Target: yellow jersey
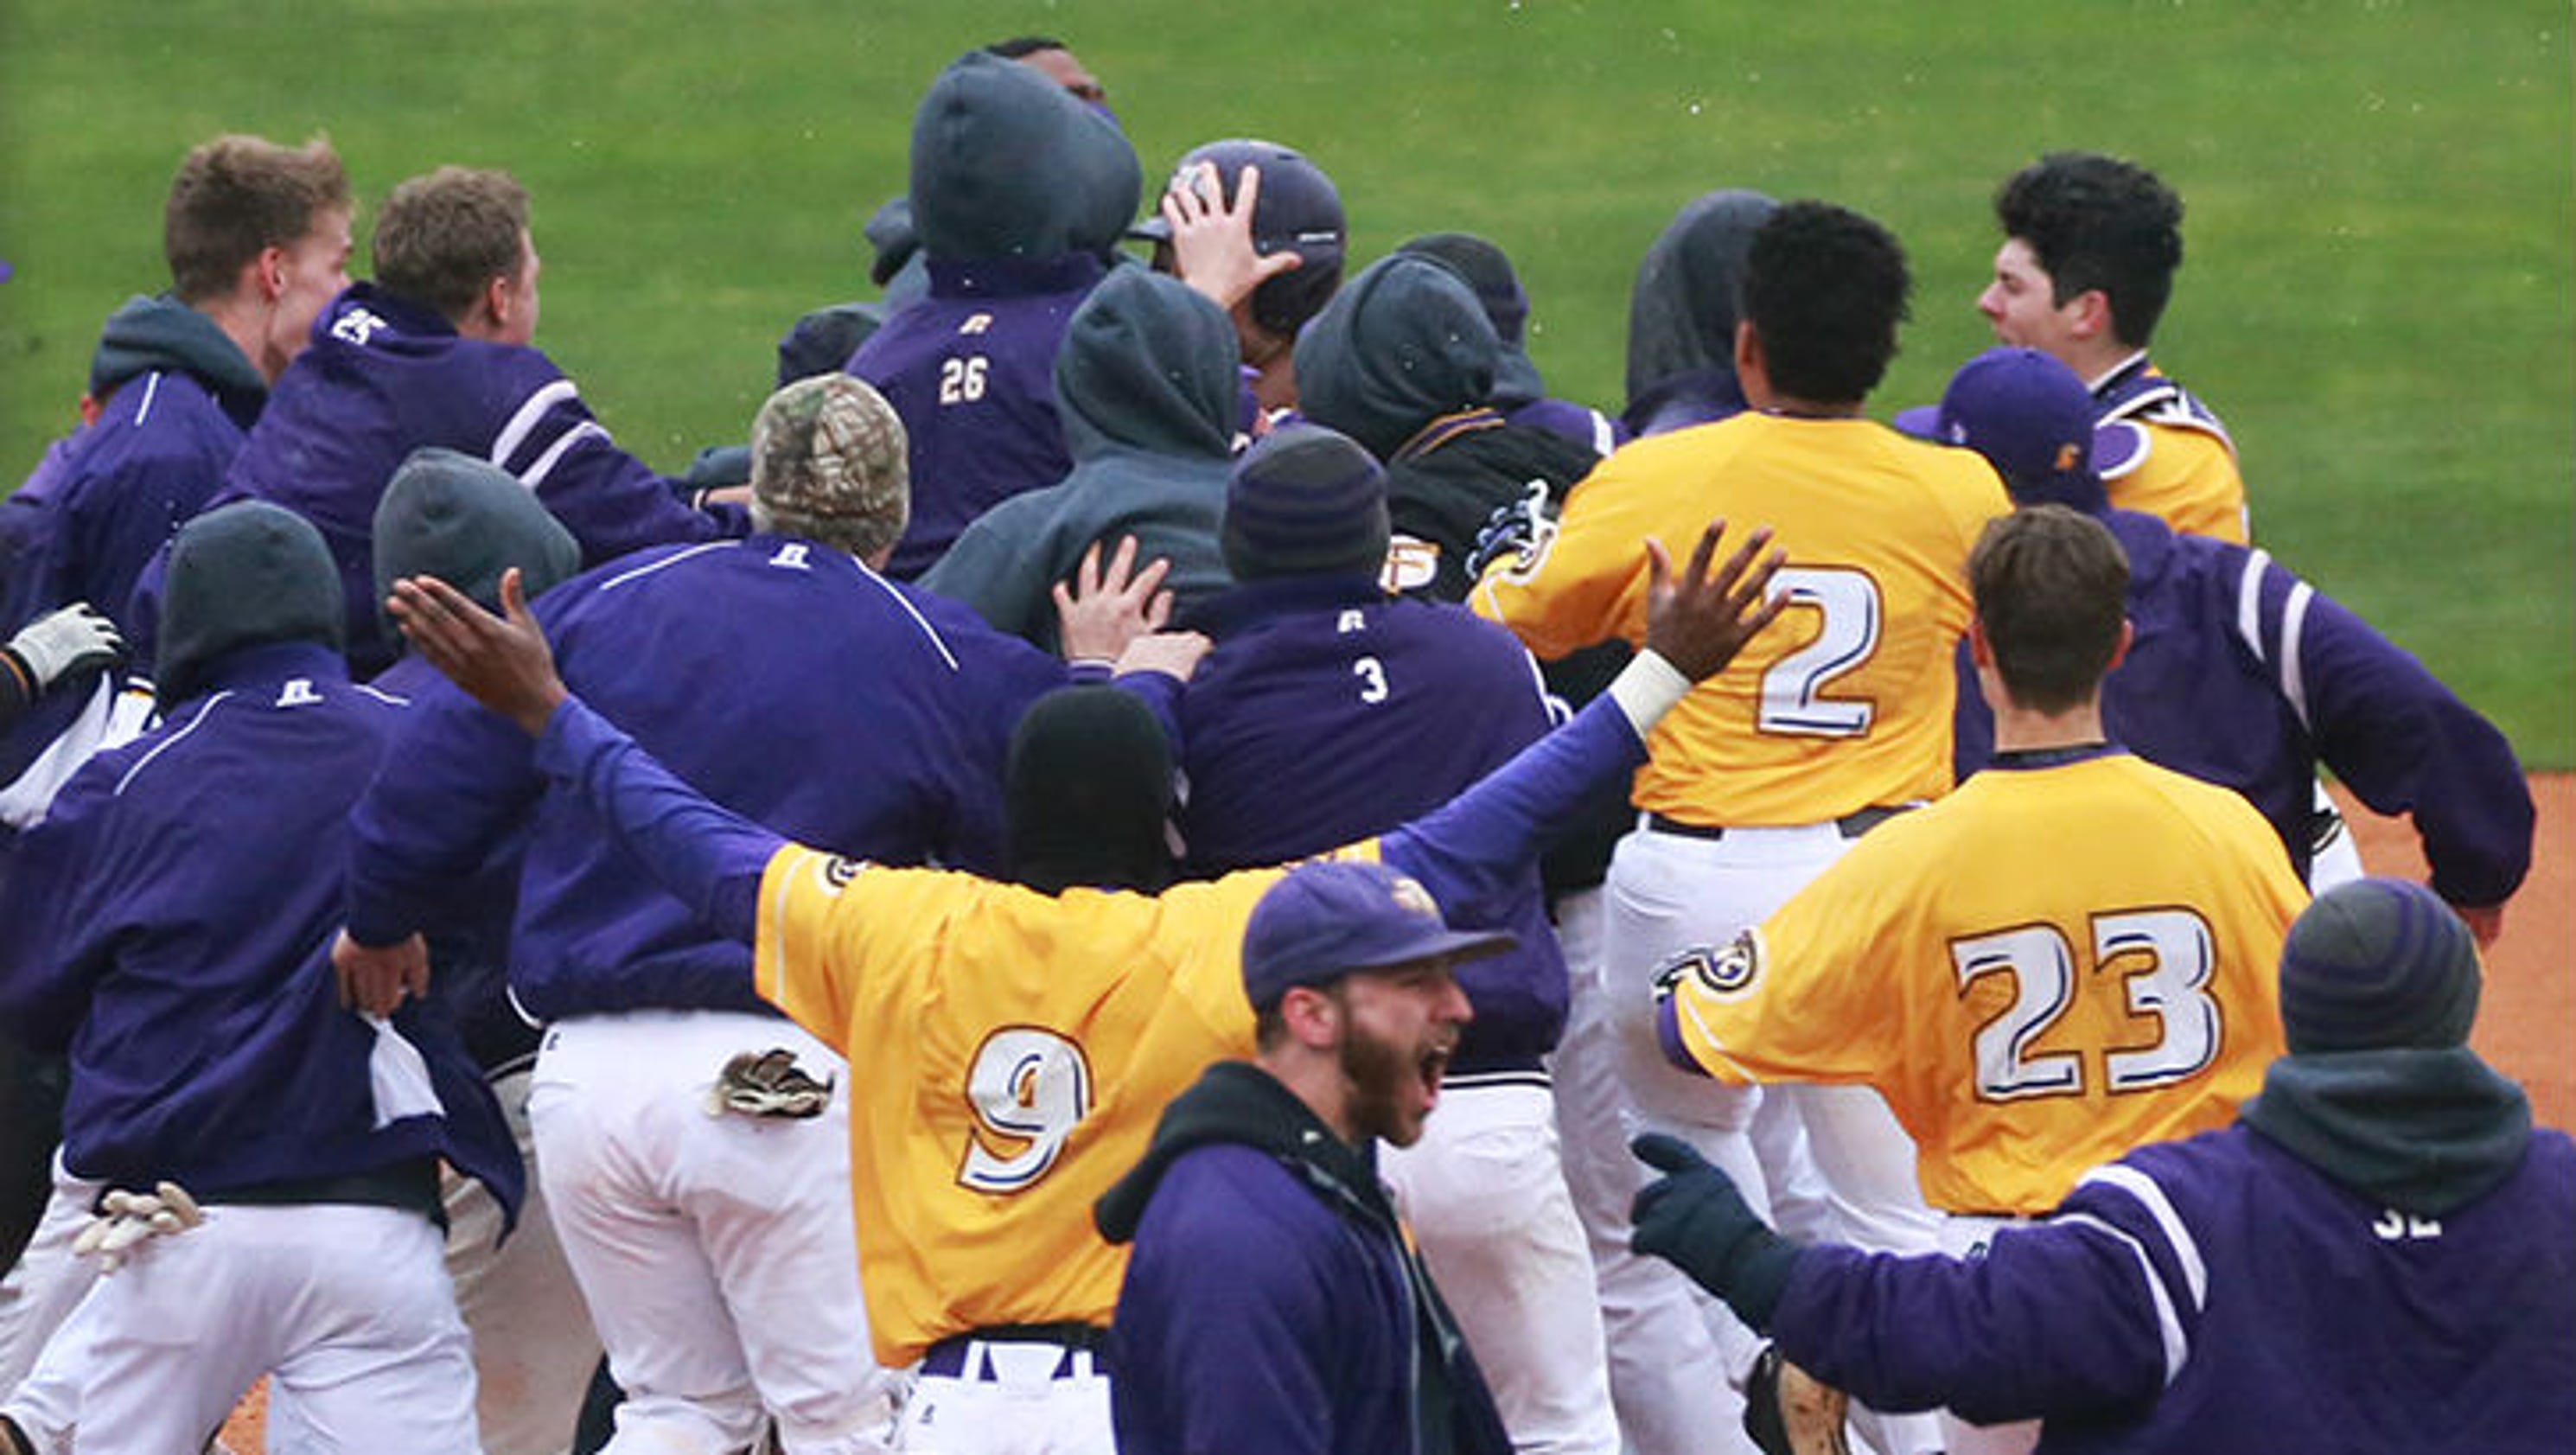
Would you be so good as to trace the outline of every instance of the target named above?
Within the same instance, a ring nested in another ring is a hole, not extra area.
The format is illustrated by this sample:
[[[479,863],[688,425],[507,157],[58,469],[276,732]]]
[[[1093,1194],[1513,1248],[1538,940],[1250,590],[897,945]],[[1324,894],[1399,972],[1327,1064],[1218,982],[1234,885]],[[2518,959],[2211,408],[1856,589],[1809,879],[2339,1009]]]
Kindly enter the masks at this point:
[[[1252,1054],[1254,1019],[1241,985],[1240,944],[1255,901],[1286,869],[1252,869],[1150,895],[1075,889],[1058,896],[949,871],[877,867],[791,844],[771,858],[762,880],[755,955],[758,992],[848,1058],[852,1184],[861,1272],[877,1360],[893,1367],[912,1362],[937,1340],[987,1326],[1068,1322],[1107,1326],[1125,1268],[1125,1250],[1109,1247],[1093,1228],[1091,1204],[1143,1156],[1163,1107],[1215,1060]],[[1331,856],[1375,859],[1374,839]]]
[[[1654,731],[1633,794],[1637,807],[1701,826],[1780,826],[1824,822],[1862,808],[1936,797],[1950,789],[1955,648],[1972,613],[1964,561],[1987,520],[2011,509],[2000,480],[1977,454],[1913,440],[1869,420],[1792,418],[1752,413],[1627,444],[1572,490],[1552,536],[1525,569],[1498,562],[1470,596],[1475,610],[1509,628],[1544,659],[1615,636],[1642,641],[1649,574],[1642,544],[1653,536],[1681,563],[1712,517],[1728,521],[1730,546],[1752,527],[1770,525],[1789,562],[1772,587],[1791,606],[1722,673],[1698,686]]]
[[[2032,1215],[2054,1208],[2083,1172],[2140,1145],[2225,1125],[2284,1048],[2276,1001],[2277,960],[2290,923],[2308,899],[2269,823],[2239,796],[2116,752],[2052,766],[1985,769],[1941,802],[1878,827],[1787,904],[1723,952],[1678,956],[1662,977],[1670,1029],[1697,1065],[1720,1080],[1857,1082],[1875,1086],[1918,1144],[1921,1191],[1935,1210]]]
[[[2143,443],[2127,467],[2116,474],[2104,472],[2104,488],[2113,507],[2157,516],[2176,532],[2207,536],[2241,545],[2249,542],[2248,511],[2245,490],[2231,445],[2220,435],[2197,426],[2132,421]]]

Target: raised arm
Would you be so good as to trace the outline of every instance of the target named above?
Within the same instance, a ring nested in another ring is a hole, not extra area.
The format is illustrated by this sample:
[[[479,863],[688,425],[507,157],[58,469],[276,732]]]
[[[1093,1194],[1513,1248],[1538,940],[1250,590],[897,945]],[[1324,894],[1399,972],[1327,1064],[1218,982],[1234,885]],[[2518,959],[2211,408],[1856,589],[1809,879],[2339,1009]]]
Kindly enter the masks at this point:
[[[1705,529],[1685,569],[1677,575],[1661,543],[1648,539],[1648,625],[1643,649],[1601,695],[1565,726],[1539,740],[1441,808],[1385,836],[1384,856],[1423,879],[1448,913],[1458,913],[1503,890],[1593,795],[1618,787],[1646,759],[1645,736],[1696,682],[1718,673],[1779,614],[1784,602],[1765,598],[1768,583],[1784,559],[1766,528],[1752,531],[1713,575],[1709,569],[1726,527],[1718,520]]]
[[[670,892],[692,906],[710,929],[748,945],[754,941],[759,882],[767,863],[788,841],[709,800],[671,773],[615,726],[572,696],[556,671],[545,637],[527,608],[515,567],[502,581],[504,615],[496,617],[434,577],[415,577],[397,583],[390,610],[416,651],[476,700],[536,738],[535,767],[581,795],[621,845],[637,855]]]

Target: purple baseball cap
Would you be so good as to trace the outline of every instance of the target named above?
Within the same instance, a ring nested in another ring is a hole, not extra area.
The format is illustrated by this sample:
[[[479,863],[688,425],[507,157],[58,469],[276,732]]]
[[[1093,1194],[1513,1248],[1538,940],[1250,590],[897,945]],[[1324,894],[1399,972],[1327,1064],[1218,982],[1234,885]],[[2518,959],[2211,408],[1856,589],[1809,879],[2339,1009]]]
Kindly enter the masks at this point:
[[[1518,943],[1508,931],[1455,931],[1446,924],[1435,901],[1419,882],[1380,863],[1334,861],[1303,864],[1272,886],[1255,906],[1246,929],[1240,958],[1247,1001],[1257,1010],[1277,1004],[1290,987],[1321,987],[1354,972],[1384,969],[1435,958],[1474,959],[1502,952]]]
[[[2095,406],[2082,381],[2065,364],[2034,348],[1997,347],[1975,357],[1953,376],[1940,402],[1929,438],[1978,450],[1994,466],[2017,503],[2053,502],[2093,511],[2104,508],[2102,487],[2092,465]]]
[[[1223,198],[1230,201],[1245,165],[1259,168],[1260,186],[1251,228],[1256,252],[1265,256],[1285,250],[1299,254],[1300,267],[1261,283],[1252,300],[1255,320],[1272,332],[1291,336],[1329,300],[1341,280],[1347,243],[1346,217],[1336,187],[1321,169],[1294,149],[1257,139],[1227,139],[1204,144],[1181,157],[1164,192],[1191,185],[1201,164],[1214,165]],[[1129,237],[1167,242],[1171,231],[1159,211],[1162,193],[1154,194],[1145,217],[1129,229]]]

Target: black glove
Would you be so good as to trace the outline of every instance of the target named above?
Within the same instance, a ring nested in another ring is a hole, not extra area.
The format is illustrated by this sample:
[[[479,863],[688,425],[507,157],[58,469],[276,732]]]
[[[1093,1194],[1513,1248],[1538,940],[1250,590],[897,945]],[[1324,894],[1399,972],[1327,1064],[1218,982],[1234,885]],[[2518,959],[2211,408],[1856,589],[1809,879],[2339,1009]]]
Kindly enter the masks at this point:
[[[1544,542],[1553,530],[1546,483],[1533,479],[1521,497],[1496,508],[1479,531],[1474,546],[1464,565],[1470,583],[1480,579],[1495,562],[1508,559],[1511,571],[1525,574],[1536,567]]]
[[[1800,1248],[1771,1229],[1752,1211],[1731,1179],[1680,1138],[1651,1132],[1631,1141],[1632,1153],[1666,1174],[1642,1189],[1632,1202],[1632,1251],[1664,1258],[1701,1286],[1722,1299],[1755,1331],[1766,1331]]]

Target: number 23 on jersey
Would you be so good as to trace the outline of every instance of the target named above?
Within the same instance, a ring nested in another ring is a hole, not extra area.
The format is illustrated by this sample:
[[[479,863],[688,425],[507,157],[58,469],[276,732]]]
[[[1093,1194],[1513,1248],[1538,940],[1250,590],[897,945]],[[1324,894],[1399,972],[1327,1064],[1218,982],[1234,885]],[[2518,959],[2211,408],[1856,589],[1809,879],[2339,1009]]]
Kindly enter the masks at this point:
[[[2107,978],[2117,983],[2120,1009],[2138,1029],[2138,1036],[2098,1048],[2100,1085],[2114,1094],[2152,1090],[2189,1079],[2217,1063],[2225,1030],[2218,1003],[2207,993],[2217,967],[2209,924],[2192,909],[2172,906],[2092,915],[2082,955],[2057,926],[2040,922],[1952,940],[1950,951],[1961,994],[1994,977],[2011,987],[2010,1003],[1973,1032],[1976,1095],[1986,1102],[2084,1094],[2092,1084],[2095,1049],[2041,1049],[2039,1044]],[[2104,1013],[2098,1021],[2118,1025],[2120,1013]]]

